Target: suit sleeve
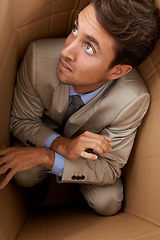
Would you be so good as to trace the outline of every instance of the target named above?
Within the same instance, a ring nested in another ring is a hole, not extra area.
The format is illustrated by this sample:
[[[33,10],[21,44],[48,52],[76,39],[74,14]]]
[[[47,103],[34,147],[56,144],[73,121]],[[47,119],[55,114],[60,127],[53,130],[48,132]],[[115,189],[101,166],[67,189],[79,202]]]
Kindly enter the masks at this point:
[[[112,124],[103,129],[99,134],[112,138],[112,150],[106,154],[102,157],[98,155],[98,159],[94,161],[81,158],[75,161],[72,161],[68,159],[65,159],[65,163],[63,175],[61,182],[72,182],[103,185],[108,184],[112,184],[115,180],[121,176],[121,170],[127,162],[132,148],[136,133],[137,129],[140,125],[142,120],[146,113],[149,106],[150,98],[149,93],[145,93],[135,99],[126,106],[119,114]]]
[[[42,122],[42,116],[44,111],[44,107],[37,93],[36,88],[36,73],[37,69],[36,58],[36,42],[32,42],[28,48],[25,55],[17,76],[17,83],[15,88],[12,106],[10,125],[10,129],[14,136],[20,140],[23,144],[30,146],[44,146],[47,140],[51,135],[55,133]]]

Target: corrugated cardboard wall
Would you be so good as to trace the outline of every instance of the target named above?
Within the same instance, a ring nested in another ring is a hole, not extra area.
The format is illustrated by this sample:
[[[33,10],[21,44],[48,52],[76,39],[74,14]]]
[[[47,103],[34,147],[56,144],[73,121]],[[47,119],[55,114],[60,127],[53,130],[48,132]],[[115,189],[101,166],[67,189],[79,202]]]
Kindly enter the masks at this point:
[[[124,170],[125,192],[125,210],[154,223],[160,226],[160,209],[159,205],[160,193],[160,150],[160,39],[154,51],[138,68],[139,72],[145,81],[148,87],[149,91],[151,95],[151,102],[149,110],[143,122],[141,127],[139,128],[134,146],[130,159]],[[155,0],[157,6],[160,10],[160,0]]]
[[[148,87],[149,91],[151,95],[151,102],[149,110],[146,117],[143,121],[142,126],[139,128],[134,147],[130,158],[128,163],[125,168],[124,172],[125,188],[125,210],[136,215],[154,223],[160,226],[160,208],[159,204],[160,194],[160,151],[160,39],[154,51],[138,68],[139,72],[145,81]],[[155,0],[157,6],[160,10],[160,0]]]
[[[14,88],[17,70],[26,48],[31,40],[40,38],[53,37],[63,37],[67,36],[72,28],[72,25],[76,15],[88,2],[87,0],[20,0],[0,0],[0,34],[1,32],[0,41],[0,147],[3,145],[10,145],[10,141],[9,122],[13,91]],[[0,239],[14,240],[27,214],[27,209],[25,201],[25,197],[18,187],[11,183],[0,193]],[[0,177],[0,181],[4,178]]]
[[[128,163],[125,168],[125,193],[126,197],[125,210],[131,213],[135,214],[160,226],[160,208],[159,204],[160,196],[160,134],[160,39],[155,50],[142,65],[138,67],[139,72],[145,81],[148,87],[149,91],[151,95],[151,102],[149,110],[146,116],[143,121],[142,126],[139,128],[134,147],[130,158]]]
[[[65,36],[69,33],[74,17],[79,10],[89,1],[85,0],[16,0],[12,1],[8,0],[0,0],[0,30],[1,34],[0,41],[0,110],[1,114],[0,135],[0,147],[4,144],[9,145],[10,141],[9,124],[9,119],[14,85],[18,66],[26,48],[29,42],[34,39],[48,37],[58,37]],[[145,80],[151,93],[151,105],[148,113],[141,127],[138,132],[135,145],[129,162],[126,167],[124,176],[126,197],[125,206],[125,210],[151,221],[156,224],[160,224],[160,211],[159,202],[160,196],[159,192],[160,186],[160,149],[159,145],[160,137],[160,130],[159,126],[160,118],[160,60],[160,42],[153,54],[139,67],[139,71]],[[160,6],[160,0],[157,0],[158,5]]]
[[[0,41],[0,109],[1,113],[0,136],[0,147],[4,144],[9,145],[10,143],[9,122],[9,118],[11,106],[12,96],[18,66],[23,56],[24,52],[30,41],[40,38],[51,37],[66,37],[69,33],[71,31],[76,14],[90,1],[86,0],[25,0],[16,0],[12,1],[8,0],[0,0],[0,30],[1,34]]]

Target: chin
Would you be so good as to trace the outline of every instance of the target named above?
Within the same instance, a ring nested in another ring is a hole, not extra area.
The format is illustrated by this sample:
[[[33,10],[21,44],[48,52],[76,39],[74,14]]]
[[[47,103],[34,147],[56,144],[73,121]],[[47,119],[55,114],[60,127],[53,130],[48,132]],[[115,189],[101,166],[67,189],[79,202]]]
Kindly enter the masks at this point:
[[[60,71],[59,67],[56,74],[59,81],[63,83],[63,78],[61,70]]]
[[[57,72],[57,77],[60,82],[64,84],[69,84],[67,80],[63,75],[63,74],[59,69]]]

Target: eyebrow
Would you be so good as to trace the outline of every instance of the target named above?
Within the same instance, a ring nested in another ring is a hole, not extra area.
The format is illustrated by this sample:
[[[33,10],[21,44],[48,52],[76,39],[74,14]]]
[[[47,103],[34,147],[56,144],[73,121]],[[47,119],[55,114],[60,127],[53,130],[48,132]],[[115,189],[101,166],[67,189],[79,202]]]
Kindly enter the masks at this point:
[[[85,34],[85,38],[96,45],[99,50],[100,50],[100,46],[98,41],[93,37],[89,35]],[[79,24],[78,19],[78,15],[75,21],[75,25],[78,27]]]
[[[78,15],[77,18],[75,19],[75,23],[78,27]]]
[[[89,40],[91,42],[95,44],[100,51],[100,49],[99,43],[94,37],[87,35],[85,35],[85,38]]]

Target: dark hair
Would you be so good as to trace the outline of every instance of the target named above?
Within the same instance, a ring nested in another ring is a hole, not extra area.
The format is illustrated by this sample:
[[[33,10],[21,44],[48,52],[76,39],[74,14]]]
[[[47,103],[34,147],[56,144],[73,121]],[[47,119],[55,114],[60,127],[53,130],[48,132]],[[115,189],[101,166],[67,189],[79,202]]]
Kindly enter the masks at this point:
[[[115,41],[115,48],[114,50],[116,55],[114,61],[111,63],[110,68],[118,64],[125,64],[130,65],[133,67],[142,63],[153,50],[158,39],[159,33],[159,13],[158,9],[154,6],[153,0],[92,0],[96,11],[96,17],[101,26],[106,30]]]

